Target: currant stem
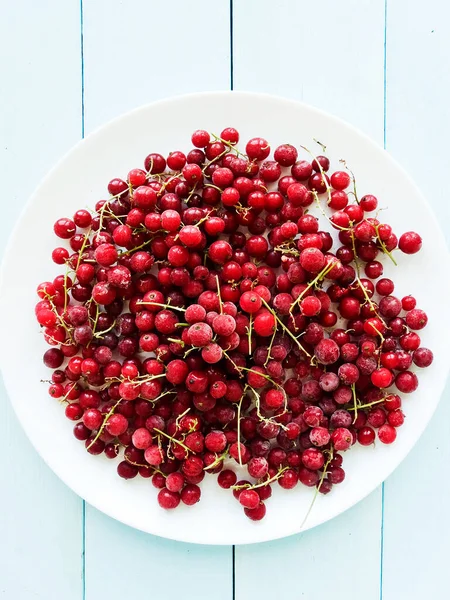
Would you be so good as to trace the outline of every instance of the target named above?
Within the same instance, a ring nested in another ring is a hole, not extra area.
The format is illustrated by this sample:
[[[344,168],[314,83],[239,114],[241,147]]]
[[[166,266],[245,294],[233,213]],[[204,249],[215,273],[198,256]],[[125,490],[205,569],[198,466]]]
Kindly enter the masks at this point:
[[[273,476],[272,477],[257,484],[245,484],[232,486],[231,489],[235,490],[246,489],[256,489],[267,486],[280,478],[285,471],[289,469],[289,466],[284,467]]]
[[[275,312],[270,307],[266,301],[262,298],[261,297],[262,302],[266,307],[270,311],[286,333],[292,338],[299,348],[305,354],[310,358],[311,358],[311,354],[308,352],[306,350],[298,340],[296,336],[293,335],[293,334],[279,318]]]
[[[55,305],[53,302],[52,298],[49,294],[45,294],[45,296],[47,300],[50,304],[53,312],[57,318],[60,324],[66,332],[70,340],[70,343],[73,343],[73,340],[72,331],[67,325],[61,315],[59,314]],[[65,344],[68,345],[70,344]]]
[[[241,370],[244,368],[238,366],[224,349],[222,349],[223,354],[232,364],[238,373],[240,377],[243,377]]]
[[[62,405],[64,402],[69,403],[68,398],[68,397],[72,391],[75,387],[76,386],[76,382],[74,382],[71,386],[67,393],[60,399],[59,400],[59,401]]]
[[[356,387],[354,382],[351,386],[352,392],[353,403],[353,407],[349,410],[354,410],[355,412],[354,418],[352,424],[354,424],[357,418],[358,414],[358,409],[357,402],[358,402],[356,394]]]
[[[392,254],[387,248],[385,244],[381,239],[380,235],[379,234],[379,225],[378,225],[374,228],[376,229],[377,239],[382,249],[383,253],[384,253],[388,256],[395,266],[398,266],[398,264],[394,258]]]
[[[267,357],[264,364],[264,366],[265,368],[269,361],[271,356],[271,352],[273,344],[276,334],[277,331],[275,327],[272,335],[271,338],[268,348],[268,350]]]
[[[269,375],[254,370],[250,368],[244,367],[239,367],[240,370],[246,371],[250,373],[255,373],[253,374],[261,376],[264,378],[269,382],[275,387],[282,389],[280,385],[273,380]]]
[[[247,385],[244,389],[244,391],[243,395],[242,395],[238,405],[237,418],[237,431],[238,453],[238,458],[240,466],[243,466],[242,460],[241,443],[241,431],[240,427],[241,415],[241,410],[242,404],[245,394],[246,389]]]
[[[326,265],[312,281],[308,283],[307,287],[301,292],[295,301],[291,304],[290,309],[290,313],[292,313],[293,307],[301,301],[307,292],[311,289],[333,269],[335,265],[333,263]]]
[[[170,440],[171,442],[175,442],[176,443],[183,448],[184,448],[189,454],[190,450],[182,441],[176,439],[159,429],[155,428],[152,430],[154,431]]]
[[[122,398],[120,398],[113,406],[107,414],[104,419],[101,426],[98,431],[96,435],[87,448],[88,451],[91,447],[98,439],[102,433],[106,425],[109,418],[111,417],[115,410],[118,405],[122,402]]]
[[[178,416],[175,421],[176,429],[178,429],[180,421],[184,416],[190,412],[191,408],[189,406],[184,412],[179,415]],[[165,394],[162,395],[166,395],[168,393],[176,393],[176,390],[171,390],[170,392],[166,392]],[[161,396],[157,398],[159,399]]]
[[[260,398],[260,396],[253,387],[248,384],[247,383],[248,388],[253,392],[255,399],[255,404],[257,412],[257,415],[260,421],[269,423],[281,427],[285,431],[286,427],[272,418],[268,418],[264,417],[261,413]]]
[[[380,404],[384,402],[386,398],[386,396],[385,396],[379,400],[371,402],[371,403],[355,405],[354,407],[350,407],[346,410],[352,411],[354,410],[356,411],[367,408],[369,408],[375,405]],[[353,422],[356,420],[356,416],[355,419]]]
[[[91,234],[92,230],[91,226],[88,231],[85,233],[83,242],[79,252],[78,255],[77,263],[75,269],[75,274],[78,269],[81,263],[83,255],[85,249]]]
[[[213,463],[212,463],[203,469],[205,471],[209,471],[209,470],[214,468],[217,466],[226,459],[228,452],[228,447],[223,454],[217,456]]]
[[[366,289],[363,285],[359,277],[360,276],[357,276],[356,280],[363,293],[365,297],[367,302],[379,320],[381,321],[383,325],[387,328],[387,325],[376,309],[375,305],[369,296]],[[380,336],[382,340],[384,342],[384,338],[382,334],[376,328],[372,326],[377,332]]]
[[[307,148],[304,146],[299,146],[303,149],[311,156],[318,166],[320,171],[321,177],[326,187],[327,198],[328,198],[327,204],[329,204],[331,200],[331,188],[329,184],[322,166],[315,155]],[[326,146],[315,140],[322,148],[322,152],[326,153]],[[323,213],[326,218],[330,220],[327,216]],[[317,199],[317,192],[315,192],[316,196]],[[318,207],[322,210],[320,206]]]
[[[95,332],[95,327],[94,330],[94,336],[95,338],[99,338],[101,339],[104,335],[112,330],[116,325],[116,320],[114,320],[113,324],[105,330],[99,331],[100,332]],[[97,314],[97,318],[94,324],[96,327],[97,323],[98,316]],[[98,304],[97,307],[98,309]]]
[[[333,454],[331,450],[329,457],[324,466],[322,474],[318,484],[317,485],[315,491],[314,496],[307,512],[300,526],[300,530],[302,530],[310,514],[315,503],[320,489],[327,473],[327,469],[330,463],[333,458]]]
[[[219,300],[220,314],[223,314],[223,305],[222,301],[220,288],[219,277],[220,276],[216,275],[217,289],[218,298]]]
[[[360,205],[360,204],[357,193],[356,183],[356,179],[354,174],[352,170],[349,168],[345,159],[340,159],[340,163],[344,165],[344,167],[350,174],[352,180],[353,188],[353,195],[357,204]]]
[[[119,253],[118,257],[119,259],[132,253],[145,247],[153,241],[153,237],[136,247],[130,249]]]
[[[176,390],[167,390],[152,400],[146,400],[154,406],[156,403],[158,401],[163,397],[170,394],[176,393]]]
[[[94,337],[96,337],[96,329],[98,321],[99,314],[100,312],[100,308],[99,304],[96,304],[96,313],[95,318],[93,322],[92,328]]]
[[[174,306],[170,304],[165,304],[154,302],[144,302],[143,301],[139,302],[140,307],[141,306],[158,306],[163,308],[181,311],[181,312],[185,312],[186,310],[187,309],[175,306]]]

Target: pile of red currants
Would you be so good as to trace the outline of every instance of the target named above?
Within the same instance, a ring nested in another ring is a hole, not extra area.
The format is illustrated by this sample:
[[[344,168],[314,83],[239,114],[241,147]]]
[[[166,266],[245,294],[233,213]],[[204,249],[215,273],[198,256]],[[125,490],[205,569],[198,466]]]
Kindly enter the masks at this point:
[[[132,169],[125,180],[115,178],[108,183],[109,199],[98,201],[93,212],[78,210],[72,218],[60,218],[54,225],[54,233],[69,245],[53,249],[53,262],[65,266],[65,273],[39,285],[35,315],[51,348],[44,353],[44,364],[53,370],[48,393],[64,404],[67,418],[76,422],[73,435],[84,443],[88,453],[121,459],[116,470],[122,478],[149,477],[157,489],[159,506],[168,509],[200,501],[200,483],[207,472],[217,474],[220,487],[232,490],[250,520],[263,519],[274,482],[288,490],[300,483],[324,494],[344,480],[342,453],[354,444],[393,443],[404,420],[399,393],[412,393],[419,383],[413,368],[430,366],[433,353],[422,346],[418,331],[427,325],[427,316],[412,296],[396,298],[392,279],[383,278],[382,254],[394,261],[397,250],[414,255],[423,243],[418,233],[406,232],[398,239],[389,225],[377,219],[377,198],[372,195],[358,197],[353,175],[344,168],[329,175],[329,159],[300,147],[304,159],[290,143],[277,147],[269,161],[270,145],[264,138],[253,138],[246,144],[245,154],[238,150],[239,132],[227,127],[218,137],[202,130],[193,132],[191,151],[147,155],[143,169]],[[249,478],[237,481],[243,468]],[[309,211],[316,208],[321,221]],[[327,222],[329,231],[319,228]]]

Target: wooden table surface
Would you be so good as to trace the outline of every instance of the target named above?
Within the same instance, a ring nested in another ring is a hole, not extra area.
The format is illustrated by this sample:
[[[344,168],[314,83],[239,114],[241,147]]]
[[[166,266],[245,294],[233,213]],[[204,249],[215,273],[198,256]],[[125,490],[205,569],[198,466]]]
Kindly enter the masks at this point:
[[[442,0],[360,0],[170,0],[1,0],[0,5],[0,175],[2,183],[0,252],[30,193],[55,161],[85,134],[123,112],[154,100],[187,92],[230,89],[267,92],[305,101],[351,122],[388,149],[416,179],[444,225],[450,223],[450,204],[447,191],[450,71],[448,67],[450,5]],[[49,470],[28,442],[1,387],[0,436],[3,442],[0,506],[0,598],[8,600],[140,600],[155,599],[236,600],[283,598],[314,600],[411,600],[448,598],[448,557],[450,553],[450,477],[450,399],[447,391],[430,426],[406,460],[386,482],[368,498],[335,520],[301,535],[272,543],[237,547],[205,547],[172,542],[138,532],[108,518],[79,499]]]

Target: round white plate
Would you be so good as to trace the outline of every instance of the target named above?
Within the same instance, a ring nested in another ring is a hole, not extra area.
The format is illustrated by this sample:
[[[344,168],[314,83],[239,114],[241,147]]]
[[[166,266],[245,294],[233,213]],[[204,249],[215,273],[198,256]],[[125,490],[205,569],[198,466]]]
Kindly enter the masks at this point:
[[[49,173],[28,204],[14,231],[4,259],[0,295],[2,325],[1,365],[7,390],[19,419],[37,451],[60,478],[86,501],[105,513],[133,527],[171,539],[204,544],[243,544],[275,539],[299,532],[314,492],[302,486],[287,492],[275,485],[272,498],[267,501],[267,515],[263,521],[255,523],[246,518],[231,493],[218,488],[214,476],[207,476],[202,483],[202,501],[194,507],[180,506],[177,510],[166,512],[156,502],[156,491],[149,480],[123,480],[116,475],[116,462],[89,455],[72,434],[73,423],[66,419],[61,405],[47,394],[47,385],[39,382],[50,374],[41,361],[46,346],[34,317],[35,285],[60,272],[51,260],[51,250],[61,242],[52,234],[53,221],[62,216],[70,216],[80,207],[93,207],[96,201],[106,197],[106,184],[112,177],[124,177],[131,168],[142,166],[144,157],[153,151],[165,154],[176,149],[188,150],[192,131],[199,128],[218,133],[226,126],[234,126],[240,131],[242,141],[254,136],[264,136],[274,149],[280,143],[303,144],[320,154],[314,138],[324,143],[335,169],[343,157],[356,176],[359,194],[374,193],[388,210],[381,212],[381,218],[392,224],[398,234],[410,230],[419,231],[423,238],[423,251],[411,257],[398,254],[398,269],[385,260],[385,275],[395,277],[397,295],[415,294],[419,306],[429,312],[429,325],[423,332],[423,344],[434,351],[435,360],[432,366],[420,373],[420,386],[416,393],[404,399],[405,423],[392,447],[377,443],[375,448],[353,447],[345,456],[346,480],[325,497],[319,496],[303,528],[307,529],[331,519],[368,495],[398,466],[420,436],[436,408],[447,377],[450,338],[442,332],[436,315],[445,312],[450,290],[449,278],[442,276],[442,266],[448,264],[448,252],[437,222],[416,186],[387,153],[351,126],[325,113],[300,103],[270,96],[246,93],[222,92],[191,95],[158,102],[138,109],[107,124],[83,140]],[[26,378],[17,368],[26,364]]]

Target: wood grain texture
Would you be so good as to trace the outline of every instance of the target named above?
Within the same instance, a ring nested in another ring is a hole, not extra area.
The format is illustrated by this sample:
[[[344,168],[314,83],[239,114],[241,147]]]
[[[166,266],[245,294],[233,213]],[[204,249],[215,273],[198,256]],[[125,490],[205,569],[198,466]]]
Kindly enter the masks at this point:
[[[79,139],[81,107],[80,100],[80,35],[78,0],[70,0],[64,3],[52,0],[35,3],[21,0],[1,3],[0,34],[1,45],[0,72],[1,81],[0,100],[0,176],[2,183],[0,234],[0,251],[4,250],[8,235],[35,186],[57,159]],[[82,592],[82,552],[81,501],[55,476],[34,451],[19,425],[1,383],[0,390],[0,436],[3,442],[3,453],[0,504],[0,598],[19,600],[80,600]]]
[[[382,0],[370,1],[347,0],[339,3],[328,0],[319,4],[286,0],[276,3],[265,0],[234,0],[234,88],[284,95],[309,103],[328,111],[350,122],[382,144],[384,132],[384,4]],[[377,490],[361,504],[329,523],[288,540],[262,545],[236,548],[236,600],[244,600],[251,592],[265,598],[269,584],[269,577],[251,577],[256,573],[277,572],[276,594],[290,596],[311,600],[321,600],[332,590],[341,598],[357,598],[356,590],[363,590],[366,600],[378,600],[380,591],[381,522],[381,492]],[[352,587],[348,590],[347,585],[350,570],[352,574]]]
[[[230,47],[229,0],[216,1],[214,12],[208,0],[183,1],[177,0],[170,3],[170,12],[165,1],[144,2],[137,0],[125,2],[100,0],[84,0],[85,122],[87,133],[107,120],[135,107],[168,96],[204,90],[230,89]],[[128,528],[87,506],[86,511],[86,600],[107,597],[111,600],[118,600],[128,596],[142,596],[146,587],[142,577],[135,574],[157,571],[158,577],[151,577],[148,596],[172,600],[195,593],[197,600],[230,600],[232,596],[232,547],[206,547],[177,543],[141,533]],[[119,558],[121,575],[111,576],[111,557]],[[167,123],[168,135],[176,136]],[[154,150],[149,139],[149,151]],[[112,173],[111,177],[124,175]]]
[[[446,67],[450,50],[448,27],[450,16],[450,6],[437,0],[427,3],[426,12],[418,0],[409,3],[389,1],[387,8],[387,94],[386,147],[412,175],[433,207],[449,242],[450,207],[446,179],[449,158],[444,144],[450,134],[450,118],[448,110],[448,91],[450,87],[450,73]],[[417,599],[427,597],[441,600],[448,596],[448,558],[450,551],[448,498],[450,494],[450,483],[447,474],[450,457],[450,389],[448,385],[435,416],[421,439],[404,462],[385,483],[385,519],[383,584],[383,600],[396,600],[401,597]],[[442,264],[443,277],[448,277],[448,265]],[[420,282],[416,296],[420,305]],[[440,290],[436,281],[436,294]],[[409,551],[404,551],[406,543]]]

